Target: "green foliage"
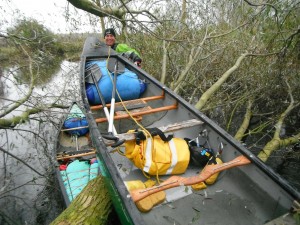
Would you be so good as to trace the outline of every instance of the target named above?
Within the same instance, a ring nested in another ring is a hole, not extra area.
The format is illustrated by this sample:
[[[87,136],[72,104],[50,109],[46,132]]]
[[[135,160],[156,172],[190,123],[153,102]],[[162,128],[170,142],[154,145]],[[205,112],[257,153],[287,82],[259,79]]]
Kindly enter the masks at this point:
[[[188,15],[187,24],[179,24],[180,14],[174,8],[164,13],[159,11],[161,18],[168,18],[155,26],[152,33],[138,33],[129,38],[142,53],[143,60],[143,68],[149,73],[160,79],[163,53],[162,45],[165,38],[167,49],[167,76],[166,85],[171,87],[185,69],[195,52],[199,49],[199,55],[194,60],[193,64],[184,78],[178,93],[191,103],[195,103],[207,89],[211,87],[226,71],[234,65],[239,56],[247,51],[253,55],[245,59],[240,66],[211,98],[202,111],[215,120],[224,128],[229,121],[233,126],[228,126],[232,135],[237,130],[241,116],[245,110],[245,104],[250,97],[255,99],[253,110],[254,115],[264,115],[259,117],[262,124],[269,123],[273,124],[281,113],[285,110],[290,101],[285,80],[289,81],[295,99],[299,99],[300,91],[297,87],[299,81],[300,57],[299,51],[300,47],[299,25],[300,21],[297,15],[297,4],[290,1],[271,1],[270,4],[259,7],[250,6],[245,2],[237,1],[214,1],[201,8],[201,3],[194,1],[188,3]]]
[[[15,27],[11,28],[7,30],[10,35],[15,35],[20,37],[24,40],[27,40],[26,45],[27,48],[33,51],[50,51],[55,49],[55,38],[53,33],[51,32],[41,24],[40,24],[35,20],[20,20]]]
[[[9,37],[7,45],[11,48],[11,51],[6,51],[2,57],[9,59],[6,63],[5,66],[9,67],[13,66],[17,66],[19,69],[15,75],[17,79],[22,83],[28,83],[30,79],[30,74],[28,60],[28,56],[29,54],[32,61],[32,67],[33,73],[38,84],[41,84],[47,81],[58,69],[61,61],[61,57],[64,53],[63,49],[58,45],[55,35],[42,25],[35,20],[20,20],[15,27],[7,29],[7,32]]]
[[[61,61],[64,59],[71,61],[78,61],[81,53],[84,41],[87,35],[56,35],[54,34],[41,24],[34,20],[21,20],[12,28],[7,29],[8,37],[5,42],[2,43],[0,52],[1,66],[4,68],[9,68],[13,67],[17,68],[14,73],[16,80],[20,83],[30,83],[29,58],[29,55],[32,62],[32,71],[34,75],[36,85],[42,85],[48,81],[60,68]]]
[[[60,49],[61,52],[63,52],[64,56],[65,59],[71,61],[79,61],[80,59],[80,55],[82,51],[83,45],[87,36],[87,34],[78,35],[74,34],[70,34],[68,35],[58,35],[56,36],[58,49]]]

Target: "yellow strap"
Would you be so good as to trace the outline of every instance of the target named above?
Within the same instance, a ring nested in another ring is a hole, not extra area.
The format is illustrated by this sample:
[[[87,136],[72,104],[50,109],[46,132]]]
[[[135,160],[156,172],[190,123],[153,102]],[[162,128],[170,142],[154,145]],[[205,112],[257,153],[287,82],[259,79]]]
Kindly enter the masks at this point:
[[[118,96],[123,107],[132,120],[140,127],[147,139],[148,136],[150,138],[152,143],[153,143],[153,138],[148,130],[137,121],[128,110],[121,97],[117,89],[116,88],[116,92]],[[107,61],[106,62],[106,68],[112,82],[113,82],[111,74],[108,69],[108,64],[111,52],[111,48],[109,48]],[[150,178],[150,176],[146,175],[146,173],[142,170],[145,177]],[[158,182],[160,184],[158,174],[157,172],[156,178]],[[136,152],[136,147],[132,153],[132,155],[134,151],[136,153],[134,154],[138,154]],[[153,151],[153,146],[155,145],[152,145],[152,149]],[[144,155],[143,151],[142,154]]]

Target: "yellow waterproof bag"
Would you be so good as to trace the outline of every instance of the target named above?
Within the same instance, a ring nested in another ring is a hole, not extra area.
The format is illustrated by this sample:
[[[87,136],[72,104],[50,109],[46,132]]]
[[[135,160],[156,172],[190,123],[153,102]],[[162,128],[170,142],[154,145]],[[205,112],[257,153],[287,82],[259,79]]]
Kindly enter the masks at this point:
[[[189,163],[190,157],[190,153],[189,148],[187,143],[184,139],[171,137],[167,139],[161,137],[161,135],[151,136],[151,137],[134,140],[125,142],[125,156],[133,162],[135,166],[142,170],[150,175],[162,175],[177,174],[181,174],[185,172]],[[134,131],[129,131],[129,133],[136,132]]]

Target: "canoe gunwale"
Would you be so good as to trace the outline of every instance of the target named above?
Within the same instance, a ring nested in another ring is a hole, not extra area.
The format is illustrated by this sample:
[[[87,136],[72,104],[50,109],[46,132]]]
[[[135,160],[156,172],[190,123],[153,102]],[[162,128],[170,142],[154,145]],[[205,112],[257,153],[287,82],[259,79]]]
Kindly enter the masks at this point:
[[[89,125],[89,132],[96,135],[90,135],[97,154],[100,159],[100,161],[104,162],[101,168],[101,171],[107,186],[110,192],[114,206],[118,213],[118,210],[122,210],[125,216],[121,220],[123,224],[137,224],[142,225],[146,224],[142,218],[140,213],[137,209],[135,203],[131,199],[127,197],[129,193],[120,175],[118,174],[116,165],[112,161],[110,157],[109,152],[103,138],[93,117],[88,101],[85,90],[85,77],[84,79],[85,71],[86,57],[82,55],[81,58],[82,63],[80,67],[81,80],[80,85],[81,90],[83,103],[86,111],[87,112],[86,117],[88,121]],[[100,59],[97,57],[93,59]],[[93,138],[97,136],[99,138]],[[134,221],[131,219],[134,218]],[[126,210],[129,208],[130,210]]]
[[[61,193],[64,200],[65,207],[67,208],[70,204],[71,203],[69,199],[65,188],[64,185],[60,172],[59,168],[57,166],[56,171],[56,175],[59,182],[60,188]]]

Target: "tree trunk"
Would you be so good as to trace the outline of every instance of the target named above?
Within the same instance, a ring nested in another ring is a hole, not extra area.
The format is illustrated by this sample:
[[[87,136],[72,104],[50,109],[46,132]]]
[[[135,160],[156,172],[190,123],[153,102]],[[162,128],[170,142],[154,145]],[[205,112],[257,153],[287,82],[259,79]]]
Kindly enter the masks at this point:
[[[61,213],[50,225],[69,225],[96,224],[98,225],[107,224],[108,217],[111,211],[112,207],[111,200],[107,189],[105,186],[103,177],[100,174],[98,177],[90,181],[80,194],[72,201],[68,208]]]

